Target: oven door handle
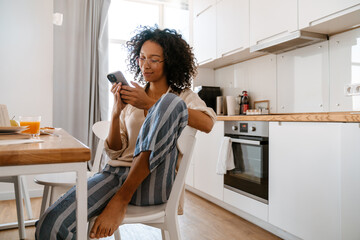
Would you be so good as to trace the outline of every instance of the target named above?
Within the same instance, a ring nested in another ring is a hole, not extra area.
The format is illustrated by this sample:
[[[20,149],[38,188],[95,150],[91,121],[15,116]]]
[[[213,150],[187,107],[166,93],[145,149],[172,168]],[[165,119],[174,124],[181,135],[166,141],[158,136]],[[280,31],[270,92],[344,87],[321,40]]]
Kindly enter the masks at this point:
[[[241,139],[237,139],[231,138],[231,142],[240,143],[252,145],[261,145],[261,142],[259,141],[253,140]]]

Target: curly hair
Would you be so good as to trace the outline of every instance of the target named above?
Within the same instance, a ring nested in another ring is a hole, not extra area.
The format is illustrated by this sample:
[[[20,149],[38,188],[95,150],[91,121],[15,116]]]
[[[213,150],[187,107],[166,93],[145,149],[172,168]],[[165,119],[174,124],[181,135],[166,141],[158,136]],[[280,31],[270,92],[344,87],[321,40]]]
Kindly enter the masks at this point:
[[[141,73],[141,70],[137,62],[137,60],[140,55],[141,48],[145,42],[149,40],[158,44],[162,47],[165,61],[164,62],[164,71],[169,85],[173,91],[179,93],[185,89],[191,87],[191,82],[197,73],[196,68],[194,55],[191,48],[187,42],[183,39],[181,34],[178,34],[175,30],[167,29],[160,30],[157,26],[151,27],[146,26],[137,28],[138,33],[125,43],[128,50],[128,68],[130,72],[135,74],[135,80],[141,83],[146,83]]]

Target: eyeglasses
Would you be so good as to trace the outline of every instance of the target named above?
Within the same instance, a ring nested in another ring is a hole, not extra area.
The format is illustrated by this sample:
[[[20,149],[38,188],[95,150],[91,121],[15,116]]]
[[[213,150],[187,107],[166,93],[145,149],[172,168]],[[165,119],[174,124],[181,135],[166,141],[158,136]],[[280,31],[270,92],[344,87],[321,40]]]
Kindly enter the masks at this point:
[[[137,60],[138,60],[138,64],[142,66],[143,65],[144,65],[146,61],[149,65],[154,66],[158,65],[158,64],[163,62],[166,60],[159,61],[161,60],[153,59],[148,59],[140,57],[138,57]]]

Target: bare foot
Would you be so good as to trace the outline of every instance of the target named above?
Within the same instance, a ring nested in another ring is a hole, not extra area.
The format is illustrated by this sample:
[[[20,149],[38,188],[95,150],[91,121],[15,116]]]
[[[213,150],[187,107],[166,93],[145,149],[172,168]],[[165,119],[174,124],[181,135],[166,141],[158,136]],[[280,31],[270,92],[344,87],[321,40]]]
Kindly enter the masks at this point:
[[[128,203],[130,202],[131,198],[138,187],[144,179],[148,176],[150,172],[148,166],[148,162],[151,151],[146,151],[141,153],[136,157],[135,157],[127,178],[124,183],[118,191],[112,198],[107,205],[103,211],[97,218],[90,232],[90,238],[99,238],[111,236],[114,232],[120,225],[124,219]]]
[[[113,198],[112,198],[103,211],[97,218],[90,232],[90,238],[100,238],[107,237],[111,236],[120,225],[124,219],[128,203],[125,202],[121,200],[116,197],[115,197]]]

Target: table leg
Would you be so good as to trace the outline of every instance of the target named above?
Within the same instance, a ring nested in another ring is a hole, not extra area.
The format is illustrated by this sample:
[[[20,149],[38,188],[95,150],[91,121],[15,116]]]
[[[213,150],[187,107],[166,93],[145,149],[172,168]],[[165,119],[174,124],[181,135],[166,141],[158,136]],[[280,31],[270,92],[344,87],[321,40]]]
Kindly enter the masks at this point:
[[[25,229],[24,216],[23,201],[21,189],[21,178],[20,176],[16,176],[15,179],[15,183],[14,185],[15,189],[17,213],[18,222],[19,226],[19,235],[20,239],[25,239],[26,237]]]
[[[82,165],[81,163],[81,168],[76,171],[77,173],[76,190],[77,208],[77,239],[87,239],[87,185],[87,173],[86,175],[87,167],[85,161]]]

